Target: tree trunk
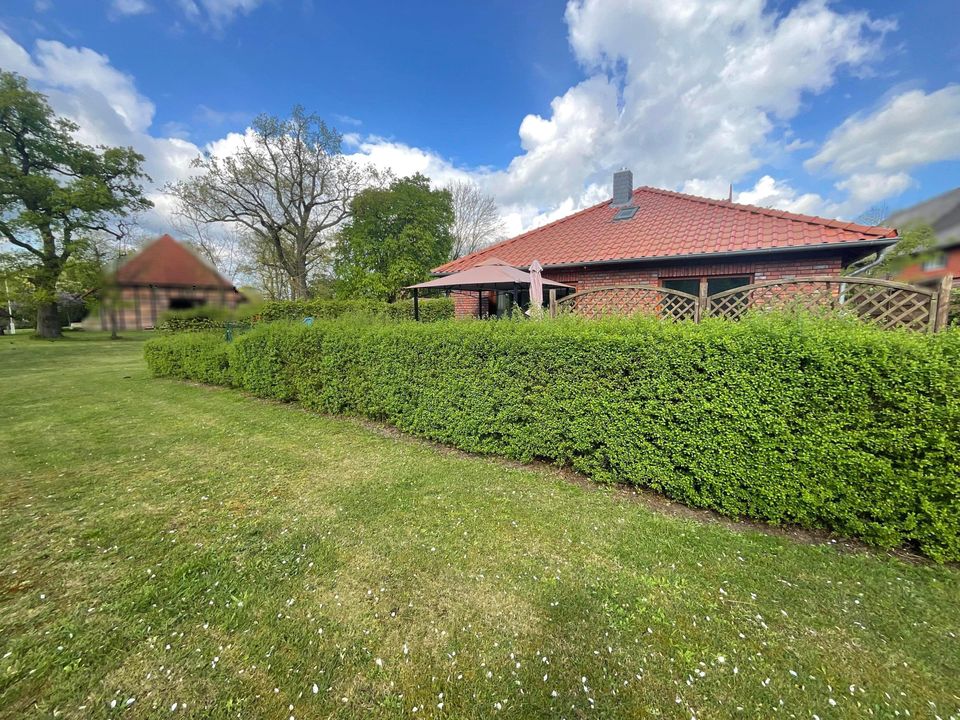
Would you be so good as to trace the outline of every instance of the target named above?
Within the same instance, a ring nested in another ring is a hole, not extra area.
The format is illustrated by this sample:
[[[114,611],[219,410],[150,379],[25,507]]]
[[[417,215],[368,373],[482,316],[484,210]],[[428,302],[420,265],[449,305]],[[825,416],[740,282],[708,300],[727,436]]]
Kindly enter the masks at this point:
[[[290,277],[292,293],[295,299],[300,300],[309,299],[309,291],[306,262],[306,258],[298,258],[294,274]]]
[[[39,337],[51,339],[61,337],[61,324],[57,305],[56,301],[40,303],[38,307],[36,333]]]
[[[118,327],[118,321],[116,304],[112,302],[109,313],[109,321],[111,333],[111,339],[115,340],[119,338],[117,329]]]

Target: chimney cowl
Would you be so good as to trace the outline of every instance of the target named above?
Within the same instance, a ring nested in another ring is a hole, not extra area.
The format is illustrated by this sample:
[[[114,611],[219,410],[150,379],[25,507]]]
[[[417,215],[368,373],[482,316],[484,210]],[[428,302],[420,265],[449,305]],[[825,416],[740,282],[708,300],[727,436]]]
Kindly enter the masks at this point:
[[[612,206],[617,207],[623,207],[630,204],[632,200],[633,188],[633,181],[632,172],[627,169],[622,169],[615,172],[613,176],[613,193]]]

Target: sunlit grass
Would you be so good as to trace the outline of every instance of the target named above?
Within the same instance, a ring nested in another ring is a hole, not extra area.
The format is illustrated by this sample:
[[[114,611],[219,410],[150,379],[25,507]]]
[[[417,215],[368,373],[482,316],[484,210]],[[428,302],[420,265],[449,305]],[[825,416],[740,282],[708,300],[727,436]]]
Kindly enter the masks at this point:
[[[960,574],[956,568],[908,563],[880,554],[854,553],[660,515],[608,492],[581,488],[548,471],[516,469],[368,429],[353,421],[319,417],[229,391],[149,379],[141,358],[140,339],[112,342],[101,335],[75,335],[56,343],[0,337],[0,713],[5,717],[492,717],[897,717],[956,717],[960,703]]]

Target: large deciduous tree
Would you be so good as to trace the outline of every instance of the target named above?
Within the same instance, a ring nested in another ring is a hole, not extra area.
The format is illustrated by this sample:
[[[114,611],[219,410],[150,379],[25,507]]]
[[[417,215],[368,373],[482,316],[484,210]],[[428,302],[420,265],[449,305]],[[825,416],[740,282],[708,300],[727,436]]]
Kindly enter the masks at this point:
[[[368,189],[360,193],[352,204],[353,221],[339,235],[335,251],[334,268],[339,293],[346,296],[376,298],[394,302],[404,286],[418,282],[429,276],[430,269],[445,262],[449,257],[453,243],[452,226],[455,218],[449,190],[431,190],[429,179],[420,174],[396,180],[386,189]]]
[[[377,173],[370,167],[353,162],[342,154],[340,133],[297,105],[286,120],[264,114],[257,117],[236,152],[221,157],[209,154],[197,159],[194,165],[200,172],[196,177],[173,184],[168,189],[178,200],[182,213],[197,222],[238,226],[253,235],[261,251],[266,251],[290,283],[290,295],[295,298],[310,297],[310,273],[323,257],[334,229],[351,215],[351,202],[358,192],[377,180]]]
[[[116,219],[147,208],[153,204],[144,196],[140,180],[150,179],[140,170],[144,158],[131,148],[91,147],[80,143],[73,137],[79,126],[55,115],[44,96],[28,87],[25,79],[13,73],[0,71],[0,238],[32,256],[29,279],[35,291],[37,303],[37,334],[48,339],[62,334],[57,304],[58,281],[72,255],[83,247],[90,233],[110,231]]]
[[[500,239],[503,235],[504,229],[503,222],[493,196],[484,194],[478,186],[468,181],[456,181],[447,186],[451,196],[455,219],[452,231],[454,242],[449,259],[455,259],[472,253]]]

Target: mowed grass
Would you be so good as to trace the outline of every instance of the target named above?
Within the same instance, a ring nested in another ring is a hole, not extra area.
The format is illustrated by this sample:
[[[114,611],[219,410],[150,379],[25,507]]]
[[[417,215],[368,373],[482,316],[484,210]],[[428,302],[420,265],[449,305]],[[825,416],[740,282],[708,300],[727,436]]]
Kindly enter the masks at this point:
[[[77,334],[57,343],[5,337],[0,340],[0,711],[3,717],[366,718],[370,717],[825,718],[957,717],[960,700],[960,570],[937,566],[658,514],[611,492],[581,487],[548,470],[514,468],[490,459],[467,457],[341,419],[321,417],[226,390],[151,379],[143,366],[141,338],[111,342],[102,335]]]

